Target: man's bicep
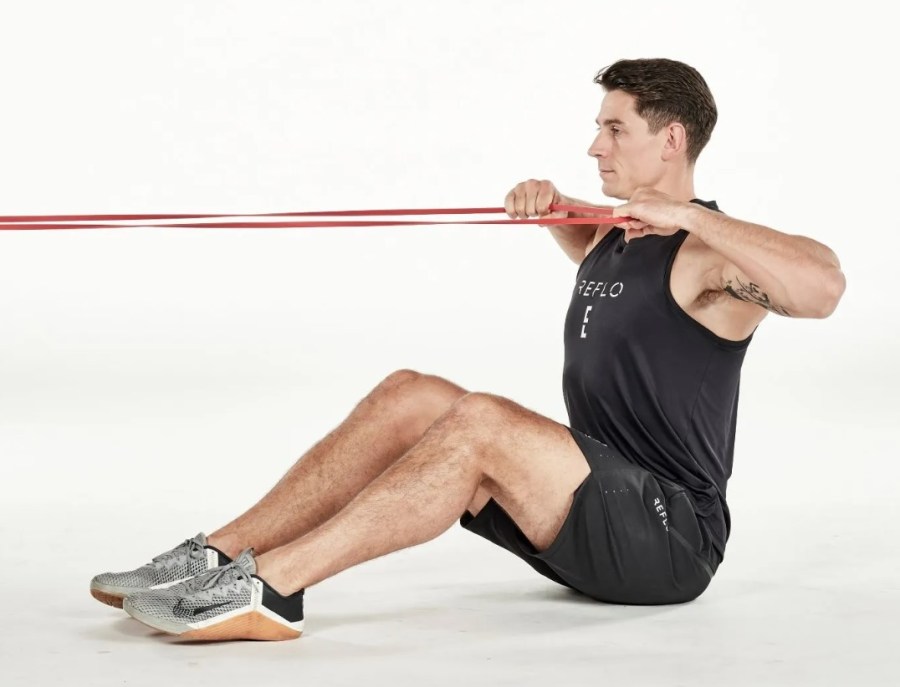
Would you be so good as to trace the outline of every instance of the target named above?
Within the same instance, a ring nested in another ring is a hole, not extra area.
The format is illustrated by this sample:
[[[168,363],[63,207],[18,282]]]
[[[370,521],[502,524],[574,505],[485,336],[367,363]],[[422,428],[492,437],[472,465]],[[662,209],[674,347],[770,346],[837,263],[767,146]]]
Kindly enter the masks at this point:
[[[727,261],[715,272],[716,280],[716,288],[726,293],[731,297],[746,302],[753,303],[769,311],[782,316],[792,317],[796,316],[782,304],[775,301],[761,286],[756,284],[733,263]]]

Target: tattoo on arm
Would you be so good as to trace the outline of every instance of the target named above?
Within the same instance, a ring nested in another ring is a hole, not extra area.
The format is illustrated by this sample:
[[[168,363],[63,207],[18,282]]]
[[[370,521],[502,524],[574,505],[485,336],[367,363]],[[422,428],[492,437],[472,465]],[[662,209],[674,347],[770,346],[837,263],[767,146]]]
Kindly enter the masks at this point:
[[[770,311],[780,315],[790,317],[791,315],[787,309],[771,302],[767,294],[761,291],[758,285],[751,282],[746,284],[736,277],[733,282],[731,279],[725,281],[724,290],[735,299],[757,304]]]

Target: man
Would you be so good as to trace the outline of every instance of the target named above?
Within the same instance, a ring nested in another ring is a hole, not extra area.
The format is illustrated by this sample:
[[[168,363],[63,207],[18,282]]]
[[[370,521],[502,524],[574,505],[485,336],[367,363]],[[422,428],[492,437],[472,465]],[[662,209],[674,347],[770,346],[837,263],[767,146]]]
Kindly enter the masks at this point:
[[[357,405],[345,421],[304,455],[257,505],[207,538],[201,533],[132,572],[99,574],[91,583],[92,594],[157,629],[195,639],[286,639],[301,635],[304,589],[353,565],[437,537],[456,521],[519,556],[544,576],[599,600],[627,604],[685,603],[703,593],[722,560],[731,525],[724,493],[732,465],[741,362],[754,332],[769,311],[785,317],[827,317],[835,309],[846,284],[836,255],[820,242],[725,216],[714,203],[694,197],[693,170],[718,118],[713,98],[700,73],[685,64],[665,59],[619,60],[594,78],[606,91],[598,118],[598,133],[588,152],[597,161],[604,196],[627,200],[614,215],[631,218],[618,225],[552,225],[552,203],[587,204],[561,196],[549,181],[519,183],[505,198],[510,218],[546,217],[554,238],[579,267],[565,324],[564,396],[571,428],[495,395],[471,392],[436,376],[403,370],[391,374]]]

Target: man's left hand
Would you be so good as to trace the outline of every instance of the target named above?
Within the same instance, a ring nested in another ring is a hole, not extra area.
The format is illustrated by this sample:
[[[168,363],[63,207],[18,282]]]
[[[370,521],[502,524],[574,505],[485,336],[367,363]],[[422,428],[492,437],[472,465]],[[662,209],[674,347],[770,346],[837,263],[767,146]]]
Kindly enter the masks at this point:
[[[642,237],[648,234],[670,235],[682,228],[687,204],[657,190],[645,187],[636,189],[632,196],[626,204],[615,208],[614,215],[619,217],[628,216],[633,220],[616,225],[625,229],[625,240]]]

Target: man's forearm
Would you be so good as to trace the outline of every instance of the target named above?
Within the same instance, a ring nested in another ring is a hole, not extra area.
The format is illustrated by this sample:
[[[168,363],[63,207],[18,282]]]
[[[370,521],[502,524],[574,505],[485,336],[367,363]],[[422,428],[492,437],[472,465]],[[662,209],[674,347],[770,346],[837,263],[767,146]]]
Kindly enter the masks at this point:
[[[576,263],[580,263],[584,256],[588,245],[595,235],[599,224],[587,224],[579,225],[573,224],[571,225],[546,225],[553,237],[568,256],[573,259]],[[586,206],[591,207],[604,207],[566,196],[561,195],[561,204]],[[572,218],[589,217],[589,214],[569,211],[568,217]]]

